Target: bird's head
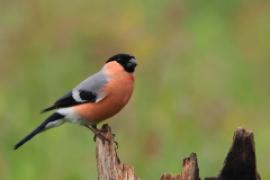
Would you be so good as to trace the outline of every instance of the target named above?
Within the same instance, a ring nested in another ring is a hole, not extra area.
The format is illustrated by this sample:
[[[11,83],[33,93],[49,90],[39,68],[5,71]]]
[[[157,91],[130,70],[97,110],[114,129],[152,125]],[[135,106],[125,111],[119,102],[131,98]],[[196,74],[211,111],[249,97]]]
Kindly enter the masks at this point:
[[[135,57],[131,55],[127,54],[118,54],[116,55],[115,55],[109,58],[106,62],[107,63],[114,61],[120,64],[125,70],[126,71],[130,73],[133,73],[134,72],[137,65],[137,63]]]

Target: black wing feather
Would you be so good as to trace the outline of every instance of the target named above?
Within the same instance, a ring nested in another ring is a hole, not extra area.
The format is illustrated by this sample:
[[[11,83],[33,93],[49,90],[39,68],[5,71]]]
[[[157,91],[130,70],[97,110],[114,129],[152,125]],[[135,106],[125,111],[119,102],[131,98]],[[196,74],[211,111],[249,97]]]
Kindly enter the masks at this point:
[[[79,93],[80,91],[80,96],[82,100],[84,100],[88,102],[95,102],[97,98],[97,95],[94,93],[93,92],[80,90]]]
[[[42,113],[56,109],[60,108],[64,108],[69,107],[80,104],[92,102],[95,102],[97,98],[97,95],[94,93],[89,91],[79,90],[79,95],[83,101],[84,102],[79,102],[74,99],[72,95],[72,92],[67,93],[66,95],[59,99],[51,106],[43,110],[42,109]]]

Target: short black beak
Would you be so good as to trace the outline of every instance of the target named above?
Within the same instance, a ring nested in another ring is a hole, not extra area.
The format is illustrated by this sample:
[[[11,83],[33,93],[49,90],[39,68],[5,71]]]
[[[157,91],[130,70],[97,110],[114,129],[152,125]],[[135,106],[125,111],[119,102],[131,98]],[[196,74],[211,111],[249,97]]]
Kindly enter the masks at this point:
[[[135,58],[131,58],[133,59],[130,59],[129,63],[134,67],[138,66],[137,65],[136,59]]]
[[[137,65],[136,59],[135,58],[131,58],[133,59],[130,59],[126,65],[126,67],[125,67],[127,71],[132,73],[133,72],[134,72]]]

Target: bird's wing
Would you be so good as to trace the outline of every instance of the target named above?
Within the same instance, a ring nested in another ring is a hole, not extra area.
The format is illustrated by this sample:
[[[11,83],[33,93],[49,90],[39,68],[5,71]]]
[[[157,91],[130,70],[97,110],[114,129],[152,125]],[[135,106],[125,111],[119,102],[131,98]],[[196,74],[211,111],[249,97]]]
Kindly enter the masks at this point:
[[[88,102],[94,103],[98,102],[105,98],[107,94],[106,93],[102,91],[102,89],[106,84],[108,80],[108,79],[106,75],[103,71],[99,71],[99,72],[89,77],[83,81],[78,85],[71,91],[64,96],[59,99],[51,106],[43,110],[42,112],[46,112],[55,109],[70,107],[76,105],[86,103],[90,103]]]

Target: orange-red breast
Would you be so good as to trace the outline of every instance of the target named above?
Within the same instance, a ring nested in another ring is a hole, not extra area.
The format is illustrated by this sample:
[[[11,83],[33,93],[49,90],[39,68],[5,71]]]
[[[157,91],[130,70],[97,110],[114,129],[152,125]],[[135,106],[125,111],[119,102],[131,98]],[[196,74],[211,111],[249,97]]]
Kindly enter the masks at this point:
[[[38,134],[46,130],[60,125],[66,122],[69,122],[79,124],[88,127],[95,132],[97,124],[102,121],[113,116],[121,110],[127,103],[132,95],[134,82],[134,78],[133,73],[137,64],[134,56],[127,54],[118,54],[108,59],[102,69],[83,81],[64,96],[56,101],[53,105],[43,110],[42,112],[46,112],[52,110],[56,110],[56,112],[51,115],[29,134],[15,145],[14,149],[18,148]]]

